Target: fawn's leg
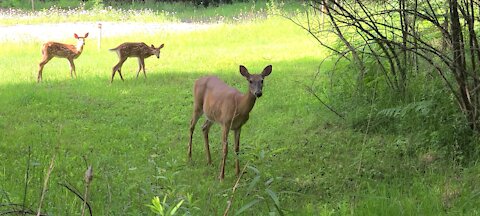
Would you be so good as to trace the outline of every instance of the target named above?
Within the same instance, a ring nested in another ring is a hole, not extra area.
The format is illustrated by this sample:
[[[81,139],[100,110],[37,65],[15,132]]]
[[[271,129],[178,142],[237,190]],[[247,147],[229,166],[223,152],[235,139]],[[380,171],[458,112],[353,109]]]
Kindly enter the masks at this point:
[[[121,72],[121,69],[119,69],[118,72],[122,81],[124,81],[124,79]]]
[[[123,64],[126,60],[128,58],[120,58],[119,62],[114,66],[112,70],[111,83],[113,82],[113,79],[116,72],[118,71],[123,82],[123,76],[121,74],[121,68]]]
[[[142,58],[140,57],[138,57],[138,64],[139,66],[136,77],[138,80],[139,72],[141,71],[142,67]]]
[[[71,78],[73,78],[73,74],[75,74],[75,78],[77,77],[75,69],[75,65],[73,59],[68,58],[68,60],[70,64],[70,67],[71,71],[70,69],[71,74]]]
[[[39,69],[37,78],[37,82],[41,82],[42,80],[42,75],[44,66],[53,58],[53,56],[43,55],[43,59],[42,60],[39,64]]]
[[[141,63],[143,70],[144,77],[146,80],[146,76],[145,67],[144,58],[141,59]]]

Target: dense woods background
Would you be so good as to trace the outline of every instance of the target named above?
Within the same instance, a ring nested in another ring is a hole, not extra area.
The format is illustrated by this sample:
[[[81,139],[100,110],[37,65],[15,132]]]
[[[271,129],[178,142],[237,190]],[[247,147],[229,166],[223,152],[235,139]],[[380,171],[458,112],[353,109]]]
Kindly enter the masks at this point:
[[[323,89],[320,94],[327,92],[333,96],[342,91],[341,98],[336,98],[331,102],[343,101],[338,107],[355,104],[355,112],[359,111],[357,104],[375,110],[372,117],[372,110],[352,123],[363,130],[393,130],[397,132],[403,131],[410,135],[412,130],[420,134],[426,142],[426,146],[444,148],[450,153],[460,154],[474,160],[478,157],[479,144],[478,133],[480,129],[479,111],[480,105],[480,73],[478,65],[480,54],[478,38],[480,4],[476,1],[435,0],[431,1],[402,0],[394,1],[322,1],[308,1],[309,9],[303,18],[284,16],[308,32],[324,47],[332,52],[332,57],[337,59],[336,66],[331,71],[331,82],[329,87],[310,86],[310,92],[314,93],[314,89]],[[354,87],[346,91],[345,84],[356,80]],[[352,101],[345,103],[345,92],[349,92]],[[340,63],[345,60],[349,62],[348,69]],[[327,35],[337,38],[333,43]],[[344,71],[356,71],[355,75]]]

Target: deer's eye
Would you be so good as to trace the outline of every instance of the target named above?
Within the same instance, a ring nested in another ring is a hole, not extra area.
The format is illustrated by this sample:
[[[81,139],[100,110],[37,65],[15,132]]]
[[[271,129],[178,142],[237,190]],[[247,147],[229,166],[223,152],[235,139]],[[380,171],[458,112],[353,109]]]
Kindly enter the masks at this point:
[[[249,82],[251,85],[253,83],[250,79]]]

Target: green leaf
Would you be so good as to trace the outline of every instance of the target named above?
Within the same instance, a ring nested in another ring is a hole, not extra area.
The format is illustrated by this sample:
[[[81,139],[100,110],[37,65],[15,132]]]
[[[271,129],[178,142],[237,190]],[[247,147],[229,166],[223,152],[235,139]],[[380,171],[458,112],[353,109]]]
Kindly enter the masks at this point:
[[[274,178],[271,178],[265,182],[265,186],[267,186],[271,184],[274,180]]]
[[[265,189],[266,192],[271,198],[274,202],[276,208],[279,213],[279,214],[283,216],[284,215],[282,209],[281,211],[279,199],[275,192],[267,188],[268,189]]]
[[[158,196],[155,196],[152,200],[152,205],[145,205],[148,206],[151,210],[152,212],[162,215],[164,215],[164,210],[163,206],[160,202],[160,200]]]
[[[257,184],[259,181],[261,176],[259,175],[257,175],[250,183],[248,188],[247,189],[247,194],[251,194],[250,193]]]
[[[170,215],[174,215],[183,203],[184,201],[185,200],[181,200],[170,212]]]
[[[280,205],[278,196],[277,196],[275,192],[268,188],[264,190],[266,191],[266,193],[271,197],[275,204],[275,205],[279,206]]]
[[[256,199],[252,201],[241,207],[235,214],[235,216],[239,215],[250,208],[254,205],[261,201],[260,199]]]
[[[248,166],[248,168],[255,172],[257,175],[260,175],[260,171],[256,168],[252,166]]]

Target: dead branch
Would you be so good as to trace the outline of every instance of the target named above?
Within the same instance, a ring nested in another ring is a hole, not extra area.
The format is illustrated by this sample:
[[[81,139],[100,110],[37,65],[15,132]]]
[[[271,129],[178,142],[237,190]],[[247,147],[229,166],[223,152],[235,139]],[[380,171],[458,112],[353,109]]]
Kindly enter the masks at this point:
[[[235,192],[239,184],[240,180],[244,173],[249,163],[250,162],[247,162],[242,170],[242,171],[237,178],[236,182],[232,189],[232,194],[231,198],[227,202],[227,207],[223,215],[223,216],[227,216],[232,205],[233,204]]]
[[[68,182],[66,183],[57,183],[62,186],[63,186],[68,189],[68,190],[74,194],[83,202],[85,202],[85,200],[78,190],[69,183]],[[89,202],[86,202],[86,205],[89,210],[89,212],[90,216],[92,215],[92,209]]]

